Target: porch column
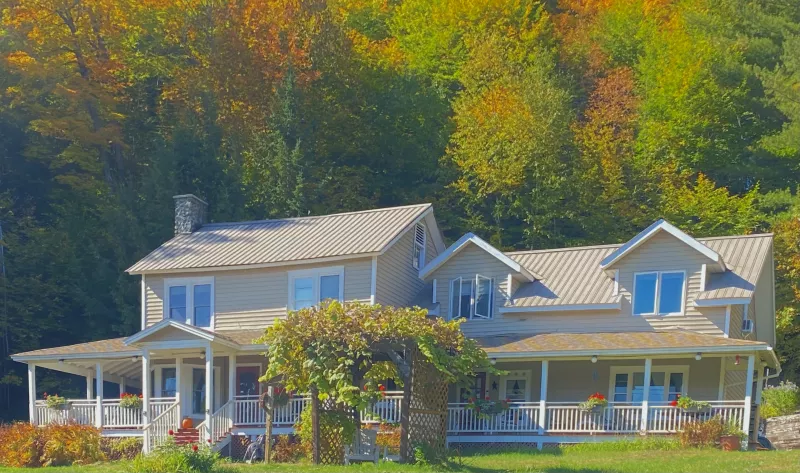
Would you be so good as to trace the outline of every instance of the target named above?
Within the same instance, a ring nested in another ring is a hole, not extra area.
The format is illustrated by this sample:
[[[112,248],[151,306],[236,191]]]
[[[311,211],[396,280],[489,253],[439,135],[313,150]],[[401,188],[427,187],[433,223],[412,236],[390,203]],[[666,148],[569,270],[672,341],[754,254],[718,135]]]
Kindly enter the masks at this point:
[[[755,404],[754,427],[755,431],[750,434],[754,436],[753,440],[757,441],[759,425],[760,425],[760,414],[762,399],[762,391],[764,387],[764,366],[760,364],[758,368],[757,377],[755,399]]]
[[[747,374],[745,388],[745,400],[743,420],[744,425],[742,429],[747,439],[749,439],[750,429],[750,423],[754,376],[753,375],[755,367],[755,355],[750,354],[748,357]]]
[[[206,431],[208,434],[207,440],[211,439],[212,426],[211,425],[211,418],[213,411],[213,349],[209,343],[206,349],[205,371],[206,369],[205,384],[206,395],[205,404],[205,415]]]
[[[142,421],[142,425],[145,430],[143,438],[143,451],[147,454],[150,450],[150,441],[149,434],[146,428],[149,424],[151,407],[150,402],[150,394],[151,390],[150,381],[150,353],[146,348],[142,355],[142,392],[143,400]]]
[[[182,369],[183,357],[176,357],[175,361],[176,365],[175,371],[176,387],[175,394],[176,402],[180,403],[180,394],[182,383]],[[178,408],[182,410],[182,406]],[[179,414],[179,418],[181,417]]]
[[[94,373],[93,370],[89,370],[87,375],[86,376],[86,387],[87,395],[85,399],[90,400],[94,399],[93,388]]]
[[[228,358],[228,372],[229,376],[228,383],[228,401],[232,403],[235,399],[236,393],[236,358],[235,354],[230,354]]]
[[[641,425],[640,429],[642,433],[646,433],[648,429],[649,400],[652,365],[652,358],[646,358],[644,372],[642,409],[641,418]]]
[[[36,376],[35,378],[36,365],[32,363],[28,363],[28,386],[29,408],[29,419],[31,424],[36,425],[37,421],[36,416]]]
[[[102,405],[104,393],[103,386],[104,382],[103,375],[103,365],[100,363],[96,363],[96,373],[95,377],[97,381],[96,392],[96,398],[97,406],[95,423],[98,428],[102,428],[103,424],[103,405]]]
[[[125,376],[120,376],[119,388],[120,390],[120,397],[121,395],[121,394],[126,392],[126,388],[127,389]]]
[[[546,428],[547,423],[546,420],[546,405],[548,376],[549,366],[549,360],[542,360],[541,365],[540,399],[539,404],[539,422],[538,431],[539,435],[543,434]]]

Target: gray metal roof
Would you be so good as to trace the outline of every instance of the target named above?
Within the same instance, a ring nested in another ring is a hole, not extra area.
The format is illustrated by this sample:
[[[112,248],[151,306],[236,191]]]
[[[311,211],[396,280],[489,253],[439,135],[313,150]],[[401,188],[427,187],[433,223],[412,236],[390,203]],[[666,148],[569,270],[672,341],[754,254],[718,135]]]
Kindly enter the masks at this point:
[[[127,271],[132,274],[175,270],[234,267],[305,261],[325,258],[374,254],[382,251],[417,219],[431,209],[431,204],[414,205],[329,215],[245,222],[207,224],[190,234],[178,235],[166,242],[131,267]]]
[[[601,262],[619,248],[620,244],[610,245],[543,250],[510,252],[506,254],[517,262],[542,276],[542,279],[522,285],[513,295],[514,307],[532,307],[615,303],[618,297],[613,295],[614,281],[601,269]],[[762,267],[768,261],[772,234],[760,234],[696,239],[722,256],[728,269],[725,273],[710,273],[706,291],[699,294],[697,299],[718,299],[751,296]]]

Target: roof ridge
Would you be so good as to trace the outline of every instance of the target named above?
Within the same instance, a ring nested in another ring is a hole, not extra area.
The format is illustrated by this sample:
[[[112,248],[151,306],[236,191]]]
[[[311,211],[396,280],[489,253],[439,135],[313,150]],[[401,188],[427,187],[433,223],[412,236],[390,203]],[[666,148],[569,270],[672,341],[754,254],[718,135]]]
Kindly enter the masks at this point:
[[[378,208],[355,211],[318,215],[312,215],[300,217],[290,217],[270,219],[253,220],[247,221],[223,222],[205,223],[200,229],[211,227],[228,226],[245,225],[260,224],[272,222],[306,220],[348,215],[369,213],[417,207],[430,207],[433,203],[422,203],[420,204],[413,204],[401,206],[387,207]]]

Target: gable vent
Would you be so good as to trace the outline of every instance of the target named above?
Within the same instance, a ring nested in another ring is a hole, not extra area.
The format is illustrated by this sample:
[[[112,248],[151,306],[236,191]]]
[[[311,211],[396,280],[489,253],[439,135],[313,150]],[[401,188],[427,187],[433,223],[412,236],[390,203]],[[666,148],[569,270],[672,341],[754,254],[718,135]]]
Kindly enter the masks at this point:
[[[415,229],[415,242],[420,245],[424,247],[425,243],[425,230],[423,226],[419,224],[416,224]]]

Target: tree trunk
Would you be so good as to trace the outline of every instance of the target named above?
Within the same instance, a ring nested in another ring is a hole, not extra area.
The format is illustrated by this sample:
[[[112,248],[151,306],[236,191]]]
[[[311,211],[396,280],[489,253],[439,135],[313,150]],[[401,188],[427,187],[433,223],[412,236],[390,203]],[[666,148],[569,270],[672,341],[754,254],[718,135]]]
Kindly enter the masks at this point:
[[[265,430],[265,455],[264,462],[268,464],[271,460],[271,454],[272,448],[271,444],[273,424],[274,396],[274,386],[270,385],[267,389],[268,401],[265,412],[265,421],[266,425]]]

